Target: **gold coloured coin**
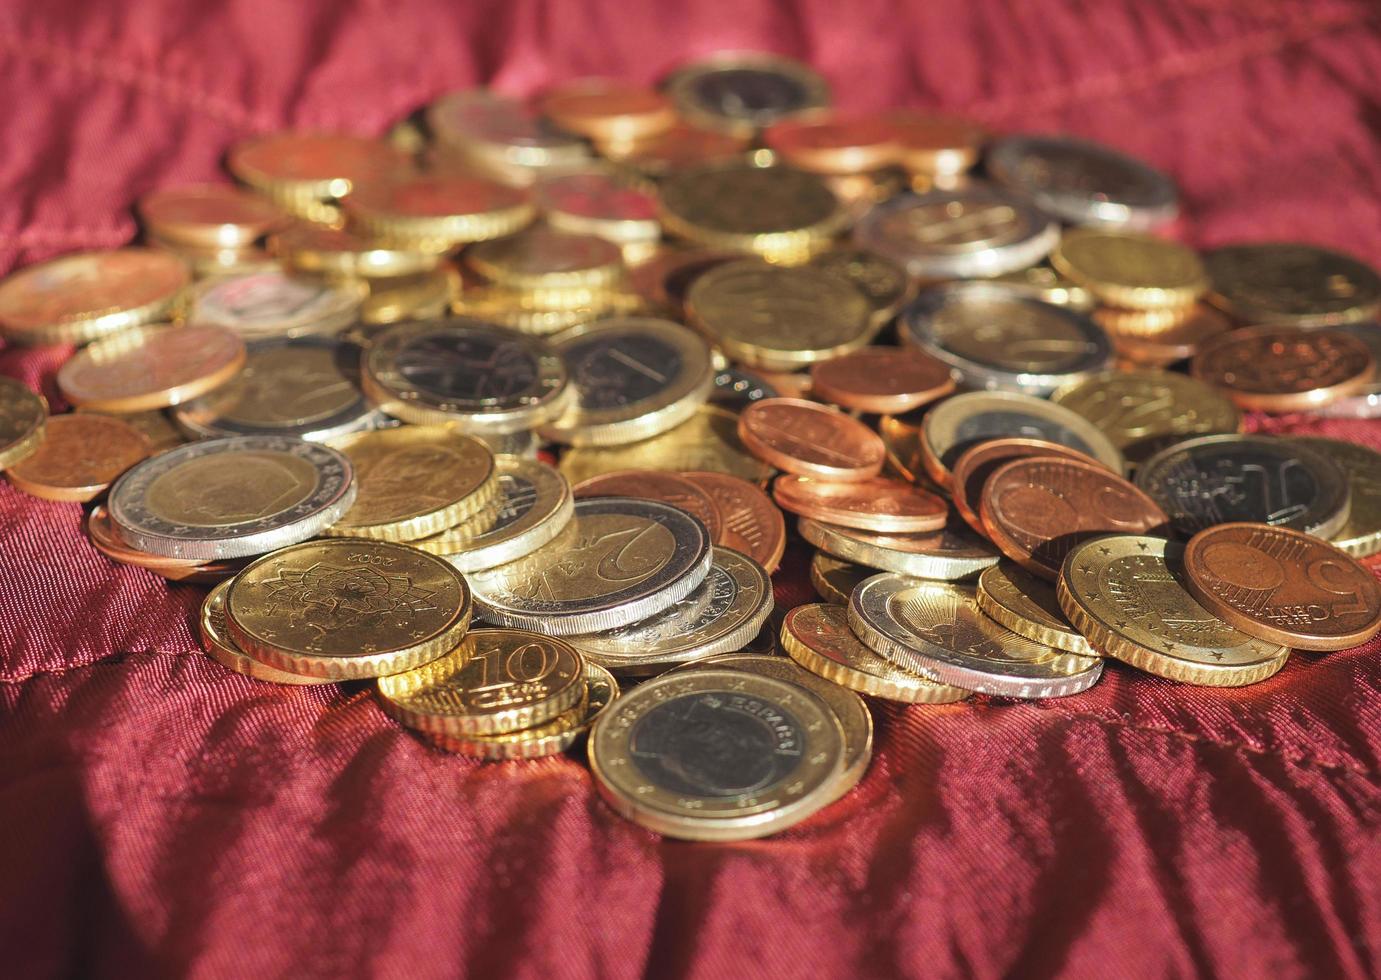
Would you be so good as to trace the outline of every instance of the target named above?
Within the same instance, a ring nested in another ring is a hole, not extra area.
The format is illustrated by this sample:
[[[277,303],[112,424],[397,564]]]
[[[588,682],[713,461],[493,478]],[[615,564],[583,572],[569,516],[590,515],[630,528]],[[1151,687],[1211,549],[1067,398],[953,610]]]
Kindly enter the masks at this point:
[[[256,660],[282,670],[335,680],[383,676],[426,664],[455,649],[469,626],[472,604],[465,581],[446,561],[404,545],[355,539],[309,541],[272,552],[250,564],[233,579],[226,601],[228,633],[240,650]]]
[[[32,455],[43,441],[48,413],[47,402],[41,395],[16,379],[0,376],[0,470],[8,468]]]
[[[345,202],[344,210],[356,227],[368,234],[421,251],[446,252],[460,244],[497,238],[514,233],[531,221],[536,211],[528,193],[489,180],[449,175],[413,176],[396,182],[366,185],[356,189]]]
[[[300,223],[269,236],[268,250],[294,269],[313,274],[369,278],[406,276],[430,271],[442,263],[442,256],[375,241],[346,230],[320,225]]]
[[[1330,543],[1350,556],[1361,558],[1381,553],[1381,455],[1371,448],[1342,440],[1308,436],[1295,436],[1290,439],[1328,456],[1340,465],[1347,474],[1351,495],[1349,515],[1345,524],[1330,537]]]
[[[568,750],[608,709],[619,696],[619,686],[612,674],[597,665],[588,663],[584,666],[586,691],[582,699],[572,708],[548,722],[529,728],[498,735],[463,735],[442,734],[433,736],[434,745],[449,751],[491,761],[543,758]]]
[[[440,318],[449,313],[454,299],[461,289],[459,273],[453,267],[441,267],[430,271],[389,278],[378,277],[368,280],[369,294],[360,307],[359,314],[360,322],[367,325],[393,324],[402,321]]]
[[[945,704],[967,699],[972,692],[936,682],[924,676],[907,671],[875,653],[858,639],[849,626],[847,608],[843,605],[824,603],[798,606],[788,612],[783,622],[781,633],[782,645],[790,657],[804,668],[828,680],[857,692],[907,704]]]
[[[861,348],[876,334],[871,304],[855,286],[839,277],[822,275],[815,270],[779,268],[753,259],[721,264],[697,277],[686,296],[687,314],[692,323],[718,344],[736,361],[767,370],[790,371]]]
[[[1091,293],[1083,287],[1061,275],[1051,267],[1043,264],[993,277],[994,281],[1031,297],[1054,305],[1067,307],[1082,312],[1088,313],[1093,311],[1097,302]]]
[[[193,184],[155,189],[139,199],[137,209],[149,230],[160,239],[195,247],[229,249],[246,247],[286,220],[284,214],[262,197],[239,188],[223,184]]]
[[[437,534],[484,510],[495,498],[499,489],[493,453],[482,443],[445,426],[408,426],[400,428],[358,433],[332,440],[333,447],[345,454],[355,468],[357,493],[353,506],[324,534],[341,537],[363,537],[384,540],[409,540]]]
[[[1255,639],[1225,623],[1202,606],[1184,587],[1183,546],[1157,538],[1133,535],[1118,535],[1094,539],[1076,546],[1065,559],[1058,586],[1059,605],[1066,616],[1100,653],[1169,679],[1197,685],[1241,686],[1265,679],[1283,668],[1289,653],[1288,647]]]
[[[57,383],[67,400],[75,406],[113,413],[136,412],[179,404],[223,385],[238,373],[247,359],[244,341],[230,330],[221,327],[196,325],[183,327],[136,327],[89,345],[64,364],[57,374]]]
[[[466,634],[460,644],[441,657],[412,669],[380,677],[377,683],[384,712],[412,729],[449,735],[504,734],[544,724],[574,707],[585,693],[585,665],[579,653],[562,640],[517,629],[478,629]]]
[[[854,588],[864,580],[876,574],[875,570],[836,558],[823,551],[816,551],[812,557],[809,570],[810,581],[817,594],[828,603],[846,605]]]
[[[555,469],[540,461],[501,455],[496,457],[499,488],[497,500],[498,511],[493,524],[488,530],[467,540],[459,550],[447,553],[448,561],[460,571],[470,573],[515,561],[542,547],[565,529],[575,510],[569,483]],[[448,531],[436,536],[417,540],[416,545],[435,552],[449,546],[446,540]]]
[[[1381,277],[1374,268],[1350,256],[1308,244],[1263,242],[1220,247],[1205,254],[1204,262],[1213,285],[1209,301],[1242,323],[1310,327],[1359,322],[1374,318],[1381,307]]]
[[[235,644],[228,631],[225,608],[225,602],[231,583],[225,580],[214,587],[203,602],[199,619],[200,632],[205,652],[214,660],[233,671],[257,680],[279,684],[299,686],[332,683],[329,679],[292,673],[269,666],[245,655]]]
[[[1127,231],[1080,228],[1066,231],[1049,259],[1056,270],[1085,287],[1104,303],[1126,309],[1155,309],[1187,307],[1208,291],[1209,281],[1203,263],[1192,249],[1159,237]]]
[[[1099,656],[1083,635],[1076,630],[1061,611],[1055,586],[1012,563],[1004,561],[985,570],[978,578],[976,596],[979,609],[991,618],[1019,635],[1044,645],[1086,656]]]
[[[605,473],[636,468],[679,471],[688,470],[723,472],[753,482],[762,483],[769,479],[776,470],[747,451],[737,434],[738,415],[715,405],[704,405],[686,422],[653,438],[624,446],[606,447],[577,447],[567,450],[562,457],[558,469],[574,484]]]
[[[844,764],[844,736],[839,721],[825,703],[804,687],[738,670],[700,669],[675,672],[647,682],[624,695],[592,730],[588,748],[590,765],[602,797],[621,815],[663,835],[694,840],[741,840],[764,836],[796,823],[834,798]]]
[[[470,267],[486,278],[506,287],[523,290],[603,290],[615,285],[623,273],[622,258],[617,246],[596,236],[539,229],[532,229],[506,238],[479,243],[466,251],[465,258]]]
[[[227,166],[236,177],[268,195],[289,210],[309,218],[324,217],[325,213],[309,206],[314,203],[347,196],[356,186],[393,180],[409,172],[413,166],[407,156],[383,141],[341,134],[281,132],[243,141],[232,147],[227,158]]]

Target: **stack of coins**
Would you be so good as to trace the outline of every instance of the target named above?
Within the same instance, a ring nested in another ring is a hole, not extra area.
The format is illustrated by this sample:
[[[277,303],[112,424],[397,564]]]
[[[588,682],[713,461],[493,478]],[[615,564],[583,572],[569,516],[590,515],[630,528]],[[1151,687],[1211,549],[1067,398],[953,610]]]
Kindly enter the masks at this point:
[[[1217,687],[1259,683],[1284,667],[1290,652],[1354,648],[1381,629],[1381,591],[1360,559],[1381,553],[1381,453],[1349,441],[1269,434],[1311,417],[1381,417],[1381,275],[1350,255],[1294,243],[1243,243],[1200,253],[1174,241],[1179,195],[1166,175],[1111,148],[1067,137],[989,133],[977,122],[914,110],[845,115],[811,68],[776,56],[726,53],[679,69],[658,88],[618,80],[571,80],[529,101],[476,90],[445,94],[382,141],[337,134],[273,133],[231,147],[228,168],[244,184],[159,188],[137,203],[149,245],[59,257],[0,281],[0,336],[17,343],[82,345],[57,354],[54,411],[27,385],[0,379],[0,467],[14,489],[86,509],[91,544],[112,561],[211,589],[200,617],[207,654],[253,681],[298,685],[372,678],[383,712],[437,748],[485,760],[529,759],[573,749],[587,733],[595,786],[615,811],[658,833],[708,841],[778,832],[820,811],[861,779],[872,752],[868,696],[937,710],[965,699],[1073,697],[1109,674]],[[781,609],[773,596],[786,597],[806,574],[823,601]]]

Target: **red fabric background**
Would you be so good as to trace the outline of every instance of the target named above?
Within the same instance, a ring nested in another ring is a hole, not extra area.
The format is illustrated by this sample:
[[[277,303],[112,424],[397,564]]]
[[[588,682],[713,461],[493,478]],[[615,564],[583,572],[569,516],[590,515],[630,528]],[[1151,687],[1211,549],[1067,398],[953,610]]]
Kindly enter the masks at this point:
[[[732,846],[666,842],[616,817],[598,802],[581,759],[483,766],[431,750],[384,717],[363,684],[292,690],[248,681],[197,654],[192,618],[203,592],[109,563],[82,537],[79,507],[31,501],[0,482],[0,969],[10,976],[726,976],[1135,975],[1374,976],[1381,971],[1381,647],[1295,658],[1277,678],[1237,692],[1179,687],[1111,664],[1101,684],[1080,697],[1034,704],[985,699],[941,709],[875,704],[879,751],[862,786],[824,814],[778,839]],[[284,125],[376,132],[440,91],[485,80],[520,93],[575,74],[610,73],[651,80],[679,59],[725,46],[775,48],[818,64],[847,106],[920,105],[973,113],[999,127],[1070,131],[1114,143],[1173,172],[1185,190],[1187,237],[1203,245],[1243,238],[1303,238],[1381,261],[1381,42],[1376,5],[1365,0],[1199,0],[831,2],[568,3],[233,0],[222,4],[13,2],[0,12],[0,94],[6,115],[0,166],[0,266],[129,240],[131,200],[155,184],[210,178],[231,140]],[[0,350],[0,371],[42,384],[46,394],[65,351]],[[1379,426],[1289,419],[1271,424],[1381,445]],[[799,553],[778,598],[805,602]]]

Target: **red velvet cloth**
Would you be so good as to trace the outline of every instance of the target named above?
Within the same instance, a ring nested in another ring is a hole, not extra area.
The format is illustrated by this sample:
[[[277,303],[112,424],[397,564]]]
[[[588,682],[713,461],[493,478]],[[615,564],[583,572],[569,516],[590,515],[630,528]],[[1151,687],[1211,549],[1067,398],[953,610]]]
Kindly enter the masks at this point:
[[[109,563],[83,538],[79,506],[37,502],[0,483],[0,965],[7,976],[726,976],[1135,975],[1374,976],[1381,972],[1381,644],[1328,656],[1297,655],[1278,677],[1242,691],[1179,687],[1113,664],[1088,694],[1028,704],[983,698],[948,708],[874,704],[878,753],[861,786],[821,816],[773,840],[727,846],[667,842],[615,816],[599,802],[580,758],[484,766],[435,751],[384,717],[364,684],[284,689],[231,674],[196,651],[193,617],[203,592]],[[1187,238],[1204,245],[1245,238],[1305,238],[1381,262],[1381,31],[1368,0],[1111,0],[1101,3],[982,0],[638,3],[233,1],[220,4],[47,0],[0,9],[0,84],[6,116],[0,164],[0,267],[131,238],[130,202],[156,184],[212,178],[230,141],[285,125],[375,133],[443,90],[483,81],[521,93],[579,73],[653,79],[682,58],[724,47],[771,48],[811,60],[831,78],[843,106],[917,105],[971,113],[1001,128],[1070,131],[1113,143],[1174,173],[1185,192]],[[51,387],[65,351],[1,350],[0,371]],[[1269,424],[1381,445],[1379,426],[1291,419]],[[783,603],[808,601],[799,548],[777,586]]]

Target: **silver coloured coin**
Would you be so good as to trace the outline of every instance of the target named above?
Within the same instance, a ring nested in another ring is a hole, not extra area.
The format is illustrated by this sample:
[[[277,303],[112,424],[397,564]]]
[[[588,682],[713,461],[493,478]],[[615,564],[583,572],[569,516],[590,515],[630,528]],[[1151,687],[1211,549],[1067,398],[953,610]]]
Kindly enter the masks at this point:
[[[155,555],[207,560],[257,555],[306,540],[335,523],[353,504],[356,493],[353,468],[346,456],[326,446],[285,436],[246,436],[213,439],[187,444],[141,462],[121,476],[110,491],[108,507],[113,524],[121,539],[132,548]]]
[[[718,371],[714,378],[714,388],[710,396],[710,402],[723,405],[735,410],[740,409],[756,401],[780,396],[778,390],[764,379],[750,371],[735,367],[727,367]]]
[[[461,572],[475,572],[521,559],[550,541],[565,529],[574,512],[574,503],[569,484],[563,476],[552,467],[540,461],[497,455],[496,462],[501,500],[498,515],[493,526],[467,543],[461,552],[444,556]]]
[[[1110,367],[1113,351],[1106,334],[1088,317],[1071,309],[1034,299],[1017,288],[998,283],[970,282],[939,286],[923,291],[906,307],[898,321],[899,339],[928,353],[950,366],[961,384],[966,388],[1009,391],[1043,397],[1060,387]]]
[[[1069,409],[1040,398],[1004,392],[971,392],[951,397],[928,411],[922,420],[922,437],[929,452],[949,471],[966,450],[986,440],[1006,437],[1034,439],[1059,444],[1085,454],[1119,474],[1125,470],[1125,458],[1103,432],[1086,419]]]
[[[1149,230],[1173,220],[1179,212],[1179,196],[1173,181],[1165,174],[1136,159],[1098,143],[1069,137],[1010,135],[990,145],[985,159],[989,177],[1016,193],[1029,198],[1050,215],[1070,224],[1110,226],[1135,230]]]
[[[468,575],[478,615],[487,622],[559,636],[596,632],[624,626],[664,611],[704,583],[713,559],[708,531],[700,521],[676,507],[654,501],[622,497],[578,499],[572,519],[554,539],[521,559]]]
[[[958,190],[938,190],[919,195],[905,194],[872,208],[856,225],[854,242],[900,264],[912,276],[925,279],[941,279],[995,276],[1027,268],[1044,259],[1059,241],[1059,226],[1047,215],[1020,198],[976,182]]]
[[[1170,517],[1173,530],[1187,537],[1206,528],[1229,522],[1264,523],[1302,531],[1327,540],[1343,527],[1350,513],[1350,484],[1345,470],[1328,456],[1293,440],[1244,435],[1215,435],[1186,440],[1161,451],[1138,468],[1134,482]]]
[[[1101,658],[1080,656],[1030,641],[1005,628],[979,611],[974,587],[916,579],[886,572],[863,581],[853,592],[847,609],[850,627],[866,646],[898,666],[946,684],[978,692],[1018,698],[1064,697],[1087,689],[1101,676],[1103,665]]]
[[[331,283],[291,275],[279,269],[209,279],[195,286],[187,316],[188,322],[221,325],[234,330],[246,339],[272,337],[324,336],[336,333],[354,320],[368,292],[368,287],[357,283]]]
[[[953,518],[943,531],[932,534],[887,535],[841,527],[802,517],[798,519],[797,528],[803,538],[826,553],[848,562],[919,578],[953,581],[975,578],[983,569],[997,564],[1001,556],[991,545]]]
[[[257,340],[248,343],[246,364],[242,371],[223,386],[173,409],[173,417],[180,428],[193,438],[245,435],[283,435],[321,442],[346,434],[390,426],[393,421],[370,406],[358,384],[358,350],[352,345],[328,338],[305,337]]]
[[[664,612],[621,628],[595,633],[565,637],[567,641],[589,659],[620,675],[654,674],[675,664],[739,650],[758,634],[773,607],[772,584],[766,572],[756,561],[729,548],[714,547],[711,568],[702,585]]]

